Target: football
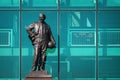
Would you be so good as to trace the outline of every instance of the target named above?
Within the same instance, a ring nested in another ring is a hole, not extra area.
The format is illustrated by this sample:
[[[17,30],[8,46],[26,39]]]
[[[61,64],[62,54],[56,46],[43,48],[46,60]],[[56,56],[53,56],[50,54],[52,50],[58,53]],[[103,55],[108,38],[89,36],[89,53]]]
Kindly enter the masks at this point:
[[[49,48],[53,48],[55,45],[51,40],[50,42],[49,40],[48,45]]]

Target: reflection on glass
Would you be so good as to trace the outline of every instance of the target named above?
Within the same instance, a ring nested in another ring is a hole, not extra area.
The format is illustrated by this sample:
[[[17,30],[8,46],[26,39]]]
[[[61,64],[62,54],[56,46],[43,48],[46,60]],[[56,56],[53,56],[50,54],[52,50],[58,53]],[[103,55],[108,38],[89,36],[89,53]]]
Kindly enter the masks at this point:
[[[120,0],[99,0],[98,3],[99,8],[102,9],[120,9]]]
[[[95,8],[96,0],[60,0],[60,5],[61,9],[94,9]]]
[[[78,29],[82,28],[86,29],[90,28],[91,29],[95,27],[95,12],[91,11],[92,12],[88,12],[82,11],[84,12],[71,12],[67,14],[66,13],[62,14],[60,14],[67,18],[70,18],[68,19],[62,20],[62,22],[63,24],[65,20],[69,21],[66,23],[66,26],[69,26],[71,28],[77,28],[75,29],[79,28]],[[62,23],[61,25],[63,25]]]
[[[61,80],[79,80],[83,78],[85,78],[83,79],[89,78],[89,80],[95,80],[95,57],[96,51],[95,44],[96,46],[95,39],[95,27],[92,25],[95,25],[94,20],[95,22],[95,13],[93,12],[84,12],[80,11],[82,12],[61,12],[60,19],[61,17],[60,26],[61,24],[60,33],[60,37],[61,35],[60,42],[60,72],[64,72],[65,73],[60,73]]]
[[[57,0],[23,0],[22,3],[23,8],[27,9],[25,8],[29,9],[32,8],[37,9],[35,8],[44,9],[57,9],[58,2],[57,1]]]
[[[0,57],[0,69],[1,73],[0,74],[0,78],[1,80],[8,79],[10,80],[15,79],[19,79],[19,65],[20,67],[19,60],[20,50],[19,41],[20,37],[19,39],[19,12],[0,12],[0,26],[1,24],[0,31],[0,54],[1,52]]]
[[[17,8],[18,10],[20,2],[19,0],[0,0],[0,9],[11,9],[9,8],[16,9]]]
[[[120,75],[117,74],[120,74],[120,70],[119,66],[120,67],[119,63],[120,57],[120,23],[119,25],[120,21],[120,15],[119,17],[120,11],[99,11],[98,18],[98,24],[99,28],[98,31],[99,29],[98,35],[99,33],[99,45],[98,54],[102,54],[100,55],[99,56],[99,78],[110,80],[115,80],[119,79]],[[112,0],[108,0],[110,1]],[[114,0],[116,1],[118,0]]]

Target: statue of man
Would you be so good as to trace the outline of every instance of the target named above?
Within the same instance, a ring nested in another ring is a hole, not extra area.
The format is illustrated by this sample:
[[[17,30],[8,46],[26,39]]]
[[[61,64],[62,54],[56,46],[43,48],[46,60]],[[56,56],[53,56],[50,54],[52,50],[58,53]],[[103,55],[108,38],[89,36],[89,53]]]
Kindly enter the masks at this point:
[[[29,25],[30,26],[26,29],[30,39],[31,40],[34,47],[34,56],[32,68],[32,71],[36,71],[36,70],[38,66],[38,72],[39,70],[42,71],[45,69],[46,52],[47,48],[54,48],[56,43],[55,42],[55,41],[52,34],[50,27],[45,21],[46,17],[45,14],[40,14],[39,17],[40,21],[39,22],[35,22]]]

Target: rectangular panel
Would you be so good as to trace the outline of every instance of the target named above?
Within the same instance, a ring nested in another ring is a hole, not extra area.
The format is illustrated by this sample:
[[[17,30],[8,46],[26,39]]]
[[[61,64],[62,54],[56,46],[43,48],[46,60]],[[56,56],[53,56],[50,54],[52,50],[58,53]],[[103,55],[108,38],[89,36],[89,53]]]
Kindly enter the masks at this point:
[[[12,30],[10,29],[0,29],[0,46],[12,46]]]
[[[70,40],[67,42],[70,42],[70,46],[95,46],[95,42],[96,44],[95,39],[95,32],[93,31],[70,31],[70,35],[68,36],[70,36]]]
[[[100,45],[101,45],[104,46],[102,45],[109,46],[120,46],[120,31],[101,31],[100,34]]]

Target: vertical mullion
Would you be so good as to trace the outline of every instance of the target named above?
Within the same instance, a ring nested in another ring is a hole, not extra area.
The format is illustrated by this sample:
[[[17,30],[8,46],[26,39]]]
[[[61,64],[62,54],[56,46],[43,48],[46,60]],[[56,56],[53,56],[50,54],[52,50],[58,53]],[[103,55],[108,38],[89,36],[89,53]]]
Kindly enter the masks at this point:
[[[96,0],[96,80],[98,80],[98,75],[99,77],[98,72],[98,57],[99,59],[98,54],[98,0]]]
[[[22,80],[22,64],[21,66],[22,62],[22,0],[20,0],[20,8],[19,13],[20,11],[20,17],[19,15],[20,19],[20,60],[19,58],[20,62],[19,60],[20,66],[20,80]]]
[[[60,80],[60,0],[58,0],[58,12],[57,10],[58,16],[58,80]]]

